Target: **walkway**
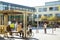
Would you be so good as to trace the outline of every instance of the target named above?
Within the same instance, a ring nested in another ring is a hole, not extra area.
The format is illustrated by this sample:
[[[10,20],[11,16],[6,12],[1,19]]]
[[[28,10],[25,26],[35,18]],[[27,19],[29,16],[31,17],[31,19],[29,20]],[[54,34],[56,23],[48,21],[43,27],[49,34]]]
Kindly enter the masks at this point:
[[[44,30],[43,29],[39,29],[39,33],[36,33],[36,30],[33,30],[34,35],[31,37],[34,38],[41,40],[60,40],[60,28],[56,28],[58,29],[54,30],[54,33],[52,33],[52,29],[47,29],[47,34],[44,34]],[[13,40],[20,40],[19,37],[17,39],[15,38],[13,39],[12,37]],[[6,39],[5,37],[4,40],[5,38],[6,40],[9,38]],[[14,36],[16,37],[18,36]],[[11,39],[9,39],[9,40],[10,40]],[[24,40],[24,39],[23,38],[23,40]]]

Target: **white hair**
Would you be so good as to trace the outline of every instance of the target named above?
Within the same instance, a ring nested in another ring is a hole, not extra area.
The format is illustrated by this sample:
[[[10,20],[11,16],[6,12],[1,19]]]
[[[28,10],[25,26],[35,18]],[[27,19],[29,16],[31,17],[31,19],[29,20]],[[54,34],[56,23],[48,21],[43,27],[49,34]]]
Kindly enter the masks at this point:
[[[21,23],[20,23],[21,25],[23,24]]]

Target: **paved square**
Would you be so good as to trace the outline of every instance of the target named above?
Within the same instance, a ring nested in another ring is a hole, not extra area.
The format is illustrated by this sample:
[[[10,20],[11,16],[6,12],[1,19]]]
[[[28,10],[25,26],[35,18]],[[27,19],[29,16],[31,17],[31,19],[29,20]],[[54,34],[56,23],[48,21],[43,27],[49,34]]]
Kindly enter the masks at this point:
[[[32,36],[32,38],[35,38],[40,40],[60,40],[60,28],[56,28],[56,30],[54,30],[54,33],[52,33],[52,29],[51,28],[50,29],[47,29],[47,34],[44,34],[44,29],[39,29],[39,33],[36,33],[36,30],[33,30],[33,33],[34,35]],[[4,39],[2,39],[3,40],[5,39],[6,40],[8,39],[8,40],[22,40],[22,39],[19,39],[19,36],[15,36],[16,38],[9,39],[9,38],[4,38]],[[27,40],[29,40],[28,38]],[[1,38],[0,39],[1,40]],[[23,39],[24,40],[24,39]]]

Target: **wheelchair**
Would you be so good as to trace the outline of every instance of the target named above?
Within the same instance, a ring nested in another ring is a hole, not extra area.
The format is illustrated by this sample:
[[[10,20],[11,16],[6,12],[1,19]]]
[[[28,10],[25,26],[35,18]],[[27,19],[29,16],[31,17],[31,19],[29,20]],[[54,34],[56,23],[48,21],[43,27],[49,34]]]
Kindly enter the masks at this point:
[[[31,28],[28,32],[27,30],[27,36],[30,37],[31,37],[35,34],[31,31],[33,30]]]

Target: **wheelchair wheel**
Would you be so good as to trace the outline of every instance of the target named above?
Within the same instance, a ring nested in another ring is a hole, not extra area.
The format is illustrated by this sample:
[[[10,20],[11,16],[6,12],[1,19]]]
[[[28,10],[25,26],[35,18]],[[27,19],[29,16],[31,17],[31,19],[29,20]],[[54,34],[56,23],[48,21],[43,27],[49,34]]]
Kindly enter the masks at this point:
[[[28,36],[30,37],[33,37],[34,35],[33,31],[31,34],[30,32]]]

